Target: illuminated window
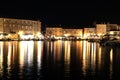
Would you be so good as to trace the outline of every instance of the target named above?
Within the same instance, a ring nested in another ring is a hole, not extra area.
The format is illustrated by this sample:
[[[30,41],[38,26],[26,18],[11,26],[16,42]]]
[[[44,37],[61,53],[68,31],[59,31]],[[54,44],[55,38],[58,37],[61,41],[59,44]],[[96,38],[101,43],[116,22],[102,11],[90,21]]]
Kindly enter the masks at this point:
[[[27,25],[25,28],[27,29]]]
[[[29,29],[31,30],[32,28],[30,25]]]
[[[3,25],[6,27],[6,24]]]

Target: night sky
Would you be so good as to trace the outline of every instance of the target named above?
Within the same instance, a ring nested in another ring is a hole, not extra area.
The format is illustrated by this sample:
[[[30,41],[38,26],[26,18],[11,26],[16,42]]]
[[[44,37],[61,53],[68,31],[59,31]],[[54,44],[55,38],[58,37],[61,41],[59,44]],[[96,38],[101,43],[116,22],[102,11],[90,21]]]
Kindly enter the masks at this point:
[[[39,2],[39,0],[37,1],[31,1],[29,0],[29,2],[21,1],[17,1],[13,3],[11,1],[9,4],[9,2],[2,4],[1,2],[0,9],[0,16],[3,17],[9,17],[18,18],[27,19],[38,20],[42,21],[42,23],[49,26],[50,25],[56,25],[77,26],[85,27],[92,26],[94,22],[99,23],[107,23],[107,22],[111,23],[115,23],[120,24],[120,13],[119,4],[117,4],[117,2],[110,0],[80,0],[80,2],[75,0],[74,1],[66,0],[61,0],[51,1],[53,0],[46,1],[44,0]]]

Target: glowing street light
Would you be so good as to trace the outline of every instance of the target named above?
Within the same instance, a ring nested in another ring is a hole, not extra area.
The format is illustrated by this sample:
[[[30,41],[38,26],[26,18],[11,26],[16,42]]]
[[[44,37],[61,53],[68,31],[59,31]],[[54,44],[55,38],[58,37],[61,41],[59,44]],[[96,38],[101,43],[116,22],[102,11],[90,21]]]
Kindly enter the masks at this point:
[[[21,35],[23,34],[23,31],[19,31],[18,34]]]
[[[65,37],[67,37],[71,34],[64,34]]]

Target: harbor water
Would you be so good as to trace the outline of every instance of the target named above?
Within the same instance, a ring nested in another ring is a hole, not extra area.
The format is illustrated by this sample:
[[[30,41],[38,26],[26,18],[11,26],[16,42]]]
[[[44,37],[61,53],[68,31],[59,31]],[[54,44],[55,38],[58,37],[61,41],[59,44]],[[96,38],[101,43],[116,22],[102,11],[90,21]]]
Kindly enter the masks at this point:
[[[100,44],[95,42],[81,41],[63,41],[60,40],[56,41],[0,41],[0,80],[26,80],[109,80],[113,79],[115,80],[120,79],[119,74],[120,76],[120,47],[104,46],[103,47],[99,45]]]

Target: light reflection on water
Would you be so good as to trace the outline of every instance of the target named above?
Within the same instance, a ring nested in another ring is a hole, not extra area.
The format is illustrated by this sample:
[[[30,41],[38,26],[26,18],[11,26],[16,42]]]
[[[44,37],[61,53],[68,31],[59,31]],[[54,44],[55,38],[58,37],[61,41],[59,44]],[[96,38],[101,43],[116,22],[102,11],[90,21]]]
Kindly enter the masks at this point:
[[[70,48],[71,42],[69,41],[65,41],[64,43],[65,47],[64,58],[65,72],[65,76],[64,74],[65,77],[70,77],[70,73],[69,75],[70,71],[70,50],[71,46]]]
[[[17,41],[9,41],[11,42],[4,41],[6,42],[1,41],[0,44],[0,79],[58,79],[56,80],[61,79],[93,79],[91,80],[98,79],[96,80],[101,79],[114,79],[119,78],[120,72],[120,47],[102,47],[97,43],[92,43],[85,41]]]

